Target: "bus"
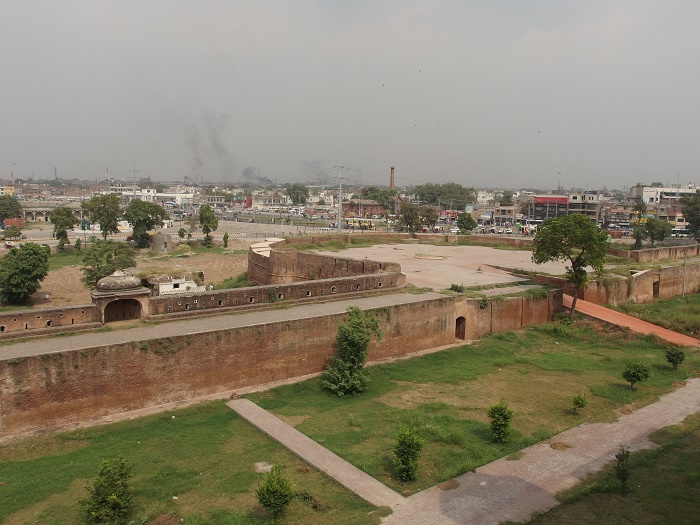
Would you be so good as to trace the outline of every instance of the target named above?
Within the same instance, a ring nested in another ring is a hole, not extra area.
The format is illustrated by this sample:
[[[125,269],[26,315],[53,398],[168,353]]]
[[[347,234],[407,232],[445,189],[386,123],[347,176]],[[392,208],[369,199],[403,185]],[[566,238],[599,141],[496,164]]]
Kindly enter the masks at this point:
[[[376,224],[377,220],[365,218],[355,217],[344,218],[344,227],[347,229],[372,230],[376,229]]]
[[[672,230],[671,237],[684,238],[686,238],[690,236],[690,232],[688,229],[684,228],[673,228]]]

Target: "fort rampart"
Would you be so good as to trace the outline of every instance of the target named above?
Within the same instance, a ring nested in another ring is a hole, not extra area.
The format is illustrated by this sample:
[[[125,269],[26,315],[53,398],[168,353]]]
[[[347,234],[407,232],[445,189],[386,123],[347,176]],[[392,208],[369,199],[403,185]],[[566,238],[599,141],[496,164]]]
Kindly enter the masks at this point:
[[[334,343],[338,322],[344,319],[344,314],[338,314],[135,342],[0,361],[0,438],[60,427],[113,414],[171,402],[183,401],[211,394],[232,391],[249,386],[320,372],[334,350]],[[458,295],[375,309],[384,337],[371,343],[369,360],[390,358],[453,343],[460,339],[476,339],[488,333],[517,329],[551,319],[552,313],[561,307],[561,291],[555,290],[542,297],[513,297],[484,302]]]

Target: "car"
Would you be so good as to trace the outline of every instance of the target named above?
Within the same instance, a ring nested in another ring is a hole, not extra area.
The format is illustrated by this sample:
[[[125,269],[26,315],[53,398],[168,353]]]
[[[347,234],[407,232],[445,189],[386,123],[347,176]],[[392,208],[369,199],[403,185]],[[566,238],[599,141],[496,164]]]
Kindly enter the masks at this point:
[[[513,232],[514,231],[510,228],[507,228],[505,231],[506,234],[512,234]]]
[[[458,229],[460,228],[454,227],[449,230],[449,232],[452,234],[459,234],[460,230]]]
[[[499,228],[497,232],[498,234],[502,234],[504,233],[504,229],[503,228]]]
[[[313,215],[311,218],[311,220],[317,220],[318,218],[318,216],[317,215]]]

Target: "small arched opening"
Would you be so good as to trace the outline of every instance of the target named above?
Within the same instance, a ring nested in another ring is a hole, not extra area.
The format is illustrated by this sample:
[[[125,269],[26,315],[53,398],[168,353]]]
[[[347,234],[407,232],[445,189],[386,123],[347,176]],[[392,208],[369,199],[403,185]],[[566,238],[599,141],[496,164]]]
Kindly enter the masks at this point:
[[[465,317],[461,316],[456,319],[455,328],[455,339],[465,340],[466,334],[466,321]]]
[[[126,320],[140,319],[141,315],[141,306],[140,302],[134,299],[118,299],[107,304],[104,311],[104,319],[105,323],[110,322]]]

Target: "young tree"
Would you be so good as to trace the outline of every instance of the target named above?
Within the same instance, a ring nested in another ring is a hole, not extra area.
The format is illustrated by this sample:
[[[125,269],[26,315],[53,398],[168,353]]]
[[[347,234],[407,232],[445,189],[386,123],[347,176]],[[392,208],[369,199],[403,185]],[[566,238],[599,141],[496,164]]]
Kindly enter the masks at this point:
[[[642,248],[643,240],[647,237],[647,233],[643,222],[639,220],[636,220],[632,222],[633,233],[632,231],[633,238],[636,240],[633,246],[633,250],[641,250]]]
[[[187,235],[187,231],[183,228],[181,227],[178,231],[177,233],[180,240],[183,240],[186,235]]]
[[[139,199],[133,199],[124,211],[124,218],[132,227],[133,233],[133,237],[138,248],[144,248],[148,246],[150,242],[150,237],[148,232],[154,228],[163,226],[165,220],[169,218],[167,211],[157,204],[143,201]]]
[[[420,220],[421,224],[431,230],[433,228],[439,217],[439,215],[435,208],[428,206],[423,206],[419,208],[419,212]]]
[[[68,242],[68,235],[67,231],[71,229],[80,222],[71,209],[67,207],[57,207],[52,211],[50,220],[53,224],[55,237],[59,240],[59,247]]]
[[[204,242],[206,246],[211,246],[212,242],[210,233],[218,228],[218,220],[215,215],[214,210],[207,204],[200,207],[199,216],[199,223],[202,227],[202,231],[205,235],[205,239]]]
[[[687,229],[690,231],[690,235],[694,238],[696,242],[700,243],[700,190],[696,190],[695,195],[688,195],[681,197],[680,202],[682,205],[682,212],[685,219]]]
[[[132,512],[133,508],[132,503],[133,495],[129,483],[133,466],[122,457],[118,457],[110,459],[103,459],[97,477],[86,488],[89,494],[88,498],[79,502],[84,514],[84,522],[89,525],[126,524]]]
[[[90,200],[82,202],[82,208],[91,223],[96,223],[100,225],[104,241],[106,241],[109,234],[118,233],[118,223],[121,212],[119,202],[119,197],[115,194],[102,194],[93,196]]]
[[[8,218],[16,218],[20,216],[22,211],[22,206],[20,202],[14,197],[9,195],[2,195],[0,198],[0,221],[3,221]]]
[[[587,266],[591,266],[600,276],[602,272],[607,248],[607,234],[599,229],[589,218],[581,214],[572,214],[550,219],[543,222],[537,229],[534,239],[532,260],[537,264],[557,260],[569,261],[570,265],[567,269],[567,279],[574,285],[574,293],[571,311],[571,318],[575,310],[578,292],[588,281]]]
[[[679,364],[683,362],[685,358],[685,353],[678,348],[672,348],[667,350],[665,354],[668,363],[672,365],[673,370],[676,371]]]
[[[369,314],[356,307],[349,307],[348,312],[348,321],[339,323],[336,338],[336,355],[331,357],[330,364],[324,372],[321,385],[340,397],[347,394],[356,395],[366,390],[369,379],[367,372],[363,367],[367,356],[368,348],[372,335],[381,340],[381,333],[378,320],[373,314]]]
[[[476,221],[470,213],[464,212],[457,215],[457,225],[460,230],[468,232],[472,231],[477,225]]]
[[[296,495],[292,484],[287,477],[283,476],[280,464],[275,464],[270,471],[264,477],[262,483],[256,490],[256,495],[259,502],[272,516],[275,521],[277,522]]]
[[[621,444],[618,453],[615,455],[616,463],[613,468],[614,468],[617,479],[621,482],[623,496],[628,493],[628,480],[631,474],[629,467],[630,458],[631,456],[629,448]]]
[[[0,261],[0,300],[6,303],[19,305],[25,304],[34,293],[40,289],[40,283],[48,273],[48,249],[33,243],[27,243],[18,248],[12,248]]]
[[[418,461],[424,445],[424,441],[420,439],[410,427],[401,424],[394,446],[394,456],[393,461],[396,471],[398,479],[405,482],[416,479],[418,467]]]
[[[223,242],[224,248],[228,248],[229,242],[229,234],[227,231],[223,236]]]
[[[497,404],[490,407],[487,412],[490,422],[490,426],[495,442],[501,444],[506,443],[509,439],[511,434],[510,425],[510,421],[513,416],[513,412],[503,400]]]
[[[84,276],[82,280],[86,287],[90,288],[94,288],[99,280],[104,277],[112,274],[114,271],[132,267],[136,264],[134,252],[127,244],[111,241],[99,241],[90,244],[82,250],[83,255],[82,259],[84,264],[83,271]]]
[[[662,241],[671,235],[672,231],[672,227],[671,223],[654,218],[648,218],[644,224],[644,230],[651,243],[652,248],[655,241]]]
[[[626,381],[630,383],[630,389],[633,390],[634,384],[646,381],[650,376],[650,367],[641,363],[626,363],[622,376]]]

